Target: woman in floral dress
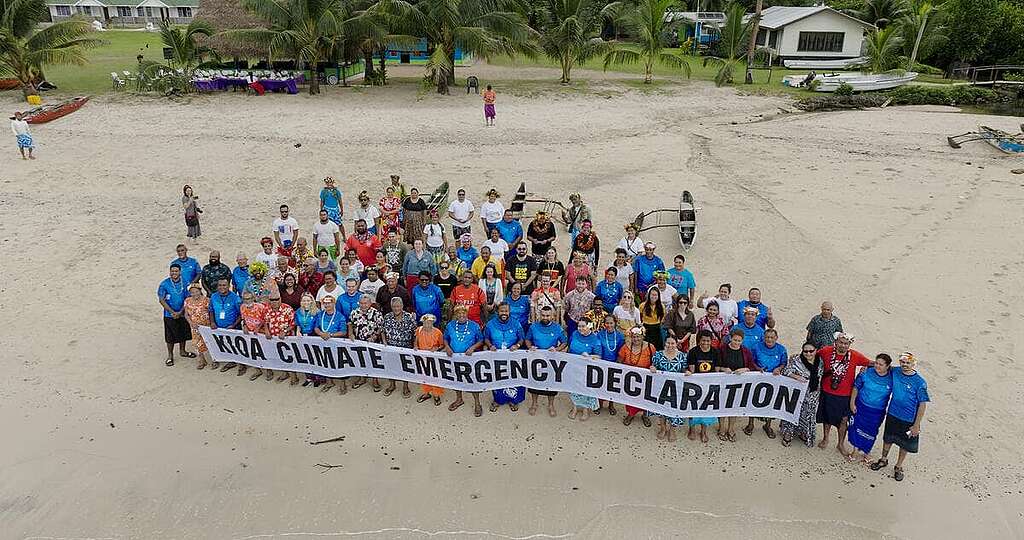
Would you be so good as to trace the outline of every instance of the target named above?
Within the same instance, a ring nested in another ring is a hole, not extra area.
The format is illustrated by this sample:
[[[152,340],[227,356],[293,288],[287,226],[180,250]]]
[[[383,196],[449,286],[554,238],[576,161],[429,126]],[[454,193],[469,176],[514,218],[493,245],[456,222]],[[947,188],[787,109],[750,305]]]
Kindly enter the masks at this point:
[[[417,324],[414,315],[404,310],[404,303],[401,297],[396,296],[390,300],[390,312],[383,316],[381,325],[383,341],[386,345],[412,349],[416,335]],[[410,398],[411,392],[408,381],[403,381],[403,388],[402,392],[403,398]],[[391,379],[388,388],[384,390],[384,395],[389,396],[396,388],[396,381]]]
[[[661,371],[675,373],[681,373],[686,370],[687,366],[686,354],[677,348],[677,340],[670,336],[665,339],[663,351],[656,352],[651,359],[651,372]],[[687,419],[679,417],[667,417],[659,414],[659,431],[657,435],[658,439],[665,439],[671,442],[676,442],[675,428],[685,423]]]
[[[184,302],[184,314],[191,327],[192,338],[198,357],[198,362],[196,369],[201,370],[207,367],[208,349],[198,329],[199,326],[210,326],[209,298],[205,296],[200,281],[189,284],[189,295]],[[219,365],[215,361],[211,365],[211,369],[216,369]]]
[[[709,331],[712,335],[712,347],[717,349],[724,343],[728,341],[729,325],[719,316],[719,305],[714,301],[710,301],[705,308],[705,316],[701,317],[697,322],[696,328],[698,332],[704,330]]]
[[[393,230],[396,234],[400,234],[400,223],[399,212],[402,207],[402,200],[396,196],[394,187],[388,185],[385,196],[380,199],[379,203],[379,207],[382,214],[381,219],[381,234],[385,237]]]
[[[241,328],[244,333],[249,334],[258,332],[265,322],[268,305],[264,303],[257,302],[254,294],[247,285],[242,294],[242,303],[240,310],[242,321]],[[255,380],[265,371],[255,367],[254,373],[250,377],[251,382]],[[238,364],[239,368],[237,374],[239,376],[244,375],[248,367],[244,364]],[[267,369],[265,375],[267,380],[272,380],[273,376],[272,370]],[[250,282],[255,282],[255,273],[250,272],[254,277]],[[272,278],[266,281],[273,282]]]
[[[383,319],[381,312],[371,305],[373,301],[369,295],[362,295],[359,300],[358,307],[350,312],[348,323],[349,327],[349,335],[351,339],[376,343],[380,343],[381,330]],[[354,390],[366,383],[366,377],[356,377],[352,385]],[[373,392],[380,392],[382,388],[378,378],[372,378]]]
[[[784,446],[789,446],[795,436],[804,441],[808,448],[814,446],[816,437],[817,413],[820,394],[820,383],[822,372],[822,364],[817,357],[815,346],[811,343],[806,343],[802,346],[800,355],[794,355],[789,358],[781,374],[799,381],[808,381],[808,386],[801,406],[798,426],[784,420],[780,424],[781,441]]]

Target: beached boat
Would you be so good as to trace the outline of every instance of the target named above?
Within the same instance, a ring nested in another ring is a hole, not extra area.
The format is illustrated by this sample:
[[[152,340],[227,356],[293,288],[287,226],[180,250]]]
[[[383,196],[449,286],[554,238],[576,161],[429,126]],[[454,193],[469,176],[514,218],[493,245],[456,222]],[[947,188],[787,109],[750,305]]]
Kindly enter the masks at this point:
[[[786,60],[783,62],[785,67],[792,69],[810,69],[833,70],[852,69],[865,64],[869,60],[865,57],[859,57],[850,59],[830,60],[817,59],[815,60]]]
[[[0,90],[9,90],[18,88],[22,85],[18,79],[0,79]]]
[[[446,212],[448,207],[449,186],[449,182],[444,182],[433,192],[427,200],[427,206],[428,210],[436,210],[442,214]]]
[[[79,96],[63,102],[41,106],[25,112],[25,120],[30,124],[39,124],[52,121],[67,115],[79,109],[89,100],[89,96]]]
[[[697,223],[694,202],[692,195],[689,191],[684,190],[681,195],[679,205],[679,234],[681,245],[684,250],[688,250],[692,247],[695,240]]]
[[[1015,136],[1001,130],[982,125],[978,128],[982,136],[981,139],[1004,153],[1014,155],[1024,155],[1024,133]],[[1024,125],[1022,125],[1022,131],[1024,131]]]
[[[915,72],[901,72],[903,73],[863,74],[836,74],[820,75],[814,79],[820,81],[815,90],[819,92],[834,92],[844,83],[852,87],[854,91],[859,92],[883,90],[894,88],[905,85],[913,81],[919,74]]]

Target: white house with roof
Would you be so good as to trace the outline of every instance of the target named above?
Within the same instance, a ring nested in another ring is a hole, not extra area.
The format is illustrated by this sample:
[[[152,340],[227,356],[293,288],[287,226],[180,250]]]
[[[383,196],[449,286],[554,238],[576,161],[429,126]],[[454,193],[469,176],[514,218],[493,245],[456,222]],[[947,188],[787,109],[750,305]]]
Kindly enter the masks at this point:
[[[166,19],[175,24],[187,24],[192,21],[198,8],[198,0],[47,0],[51,21],[60,21],[76,16],[100,21],[107,25],[144,25],[150,22],[157,24]]]
[[[759,46],[766,46],[773,51],[773,57],[781,59],[812,59],[833,60],[848,59],[862,56],[864,48],[865,34],[875,26],[825,6],[803,7],[773,6],[763,10],[756,42]]]

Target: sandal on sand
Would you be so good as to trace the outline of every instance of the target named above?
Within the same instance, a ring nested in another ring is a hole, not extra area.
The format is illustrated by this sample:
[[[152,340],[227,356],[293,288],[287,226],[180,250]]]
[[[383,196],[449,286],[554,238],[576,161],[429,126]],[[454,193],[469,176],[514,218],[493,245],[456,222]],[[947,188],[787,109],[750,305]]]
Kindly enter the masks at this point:
[[[727,433],[726,437],[728,441],[734,443],[738,441],[733,433]]]
[[[476,403],[474,407],[474,416],[477,417],[481,417],[483,413],[483,409],[482,406],[478,403]]]
[[[644,427],[649,428],[652,426],[652,423],[648,416],[641,416],[641,420],[644,426]]]
[[[236,374],[236,376],[240,376],[244,375],[248,368],[244,365],[240,365],[238,370]]]
[[[518,410],[518,404],[514,403],[513,403],[509,405],[510,410],[513,412],[517,412]]]
[[[743,433],[748,436],[752,436],[753,430],[753,426],[749,424],[747,426],[742,429]]]
[[[434,402],[435,406],[440,406],[442,402],[442,398],[439,396],[435,397],[434,398]]]
[[[894,467],[893,478],[897,481],[903,481],[905,477],[904,472],[902,468],[897,466],[898,467]]]
[[[377,385],[371,385],[373,390],[373,392],[377,393],[381,392],[381,391],[383,387],[379,384],[375,384]]]
[[[408,398],[411,396],[411,392],[412,393],[410,389],[406,387],[407,388],[403,388],[402,395],[404,399]]]
[[[729,440],[728,439],[727,435],[720,431],[716,433],[720,441],[726,442]]]
[[[781,441],[781,442],[783,446],[788,447],[791,445],[792,439],[788,439],[785,437],[783,437]]]
[[[389,387],[384,391],[383,395],[386,397],[389,396],[395,391],[395,387]],[[374,388],[375,393],[376,392],[380,392],[380,388]]]
[[[257,371],[252,374],[249,379],[250,381],[254,381],[259,378],[262,374],[261,372]],[[239,373],[240,376],[243,373]]]
[[[593,411],[594,416],[595,415],[600,415],[601,413],[601,408],[599,408]]]
[[[228,362],[223,365],[220,369],[221,372],[226,372],[235,367],[236,367],[237,364],[230,362]]]
[[[196,368],[197,370],[201,370],[205,369],[207,365],[205,361],[204,362],[197,364]]]
[[[776,435],[773,429],[766,423],[764,423],[762,428],[766,435],[769,439],[775,439]]]
[[[352,390],[357,389],[362,386],[366,383],[365,379],[361,380],[359,380],[352,383]]]
[[[626,415],[627,416],[623,417],[622,422],[624,426],[630,426],[634,418],[634,416]]]
[[[464,404],[464,401],[460,400],[457,400],[449,405],[448,410],[452,412],[456,410]]]
[[[325,393],[335,386],[334,383],[329,382],[321,386],[320,391]]]
[[[885,458],[880,458],[874,462],[869,465],[869,468],[874,471],[880,470],[888,466],[888,460]]]
[[[490,404],[489,411],[492,412],[492,413],[497,411],[499,407],[499,405],[495,402],[493,402]]]
[[[430,399],[430,395],[428,394],[422,394],[417,398],[416,403],[421,403]]]
[[[174,359],[172,358],[167,358],[165,361],[165,366],[167,366],[169,367],[174,365]]]
[[[184,358],[196,358],[197,354],[187,351],[183,351],[185,352],[180,352],[179,355]]]
[[[610,416],[616,416],[617,414],[617,410],[613,405],[609,404],[608,411]]]
[[[285,372],[284,372],[277,378],[277,382],[282,382],[290,377],[289,373]]]

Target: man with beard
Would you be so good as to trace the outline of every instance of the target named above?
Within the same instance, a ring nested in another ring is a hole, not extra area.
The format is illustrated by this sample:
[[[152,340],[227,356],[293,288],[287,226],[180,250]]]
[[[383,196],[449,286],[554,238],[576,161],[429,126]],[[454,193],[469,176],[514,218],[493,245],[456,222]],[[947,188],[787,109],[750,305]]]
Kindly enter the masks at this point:
[[[378,238],[367,230],[367,223],[363,220],[357,220],[355,224],[355,232],[349,236],[345,243],[345,248],[355,250],[358,260],[365,266],[369,266],[375,263],[376,252],[383,246]]]
[[[543,349],[554,351],[564,351],[567,347],[567,337],[562,326],[554,322],[555,310],[548,305],[540,310],[540,320],[531,324],[527,333],[525,343],[530,350]],[[536,414],[538,406],[538,396],[543,395],[548,397],[548,413],[550,417],[556,417],[557,413],[554,406],[554,398],[558,393],[553,391],[531,389],[527,390],[531,395],[531,403],[528,411],[531,416]]]
[[[537,263],[535,258],[528,255],[528,250],[526,242],[519,242],[515,250],[515,254],[507,260],[505,275],[509,289],[512,283],[518,282],[523,284],[523,294],[528,295],[532,292],[533,286],[537,276]]]
[[[525,336],[522,325],[517,321],[511,318],[510,306],[506,303],[501,303],[497,309],[497,316],[490,319],[484,329],[484,346],[490,351],[501,350],[516,351],[524,345]],[[508,404],[511,411],[516,412],[518,408],[518,404],[524,401],[526,392],[525,387],[513,387],[492,391],[493,400],[489,410],[494,413],[501,405]]]
[[[823,374],[821,382],[821,392],[817,421],[823,425],[823,437],[818,446],[821,450],[827,448],[832,426],[836,427],[838,432],[838,440],[836,448],[843,456],[850,456],[845,444],[849,417],[851,416],[850,399],[853,383],[856,377],[858,370],[869,366],[872,362],[861,353],[852,349],[853,337],[845,333],[836,333],[835,344],[819,349],[817,353],[819,359],[823,364]]]
[[[216,250],[210,252],[209,259],[209,264],[204,267],[201,272],[201,279],[203,287],[209,297],[217,288],[217,284],[221,278],[230,280],[233,276],[231,268],[220,261],[220,252]]]

